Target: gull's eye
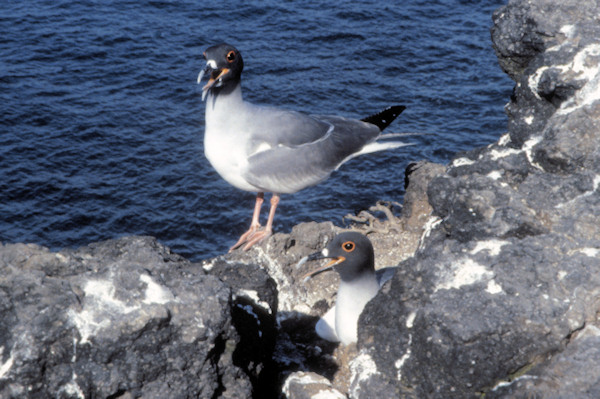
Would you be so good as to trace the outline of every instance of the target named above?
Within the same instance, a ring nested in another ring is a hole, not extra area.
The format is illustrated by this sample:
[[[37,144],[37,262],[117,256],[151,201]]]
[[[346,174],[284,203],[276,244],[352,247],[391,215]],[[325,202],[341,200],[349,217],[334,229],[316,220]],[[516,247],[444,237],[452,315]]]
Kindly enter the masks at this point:
[[[226,57],[228,62],[230,63],[234,61],[236,57],[235,51],[229,51],[229,52]]]
[[[348,241],[342,244],[342,246],[343,250],[347,252],[351,252],[355,249],[355,245],[352,241]]]

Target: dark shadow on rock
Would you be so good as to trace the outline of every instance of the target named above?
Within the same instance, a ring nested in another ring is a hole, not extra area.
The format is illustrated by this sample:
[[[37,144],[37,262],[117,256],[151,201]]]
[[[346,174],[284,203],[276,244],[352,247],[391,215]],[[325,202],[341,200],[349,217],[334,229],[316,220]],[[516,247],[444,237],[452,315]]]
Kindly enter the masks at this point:
[[[278,343],[275,353],[275,358],[284,372],[281,376],[281,384],[290,373],[297,371],[311,371],[332,380],[339,367],[333,355],[339,344],[322,339],[315,333],[315,325],[320,317],[294,312],[283,312],[280,316]]]
[[[233,325],[240,337],[240,341],[232,355],[233,364],[241,368],[250,377],[250,381],[253,387],[253,398],[276,398],[280,391],[279,387],[272,382],[278,379],[278,369],[272,357],[275,346],[277,331],[276,325],[277,307],[278,302],[276,285],[272,278],[261,268],[254,264],[244,264],[218,259],[207,272],[212,275],[217,277],[231,288],[232,292],[231,311]]]

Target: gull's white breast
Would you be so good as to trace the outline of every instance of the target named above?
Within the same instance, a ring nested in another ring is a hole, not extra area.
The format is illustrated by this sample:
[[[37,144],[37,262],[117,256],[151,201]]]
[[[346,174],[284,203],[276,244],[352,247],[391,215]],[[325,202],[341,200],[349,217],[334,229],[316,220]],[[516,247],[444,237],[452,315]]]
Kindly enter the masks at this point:
[[[261,190],[247,182],[243,177],[247,164],[247,121],[244,116],[243,101],[237,101],[235,96],[222,97],[209,95],[207,99],[206,114],[206,123],[204,139],[204,149],[206,157],[222,178],[235,187],[243,190],[256,192]]]
[[[337,335],[343,344],[348,344],[357,341],[357,325],[359,317],[364,307],[378,292],[379,286],[374,275],[369,275],[364,278],[349,282],[341,282],[338,290],[336,304],[335,327]]]

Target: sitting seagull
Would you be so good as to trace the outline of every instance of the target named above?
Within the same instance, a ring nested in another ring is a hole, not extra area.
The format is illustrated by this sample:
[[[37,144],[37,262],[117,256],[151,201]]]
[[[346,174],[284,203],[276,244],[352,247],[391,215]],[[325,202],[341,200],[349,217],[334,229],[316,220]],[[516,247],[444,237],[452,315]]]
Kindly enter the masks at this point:
[[[381,132],[404,110],[405,106],[394,106],[362,120],[349,119],[337,116],[306,115],[302,113],[252,104],[242,99],[241,76],[244,62],[239,51],[227,43],[209,47],[204,53],[206,68],[199,73],[198,84],[206,73],[210,78],[203,88],[202,99],[206,101],[204,150],[206,157],[222,178],[232,185],[242,190],[258,192],[250,229],[231,247],[230,251],[244,245],[244,251],[271,234],[274,215],[281,194],[293,193],[324,181],[335,170],[351,158],[362,154],[409,145],[401,142],[376,143],[381,136]],[[264,199],[264,192],[272,192],[271,206],[265,230],[261,230],[259,221],[260,209]]]
[[[298,263],[297,268],[307,261],[327,258],[331,260],[323,266],[305,275],[304,280],[307,280],[316,274],[333,268],[340,276],[340,283],[337,294],[336,303],[317,323],[315,328],[317,333],[321,338],[334,342],[341,342],[346,345],[357,342],[357,325],[359,317],[365,306],[377,293],[380,287],[394,275],[396,267],[385,268],[375,271],[373,246],[367,237],[357,232],[346,232],[338,235],[322,251],[310,255],[304,258]]]

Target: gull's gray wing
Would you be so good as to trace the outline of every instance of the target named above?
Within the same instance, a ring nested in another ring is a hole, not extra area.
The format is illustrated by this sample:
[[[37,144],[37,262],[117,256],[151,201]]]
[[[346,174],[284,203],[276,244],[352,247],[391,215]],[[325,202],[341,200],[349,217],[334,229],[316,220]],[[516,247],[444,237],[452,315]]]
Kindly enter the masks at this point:
[[[331,124],[309,115],[298,112],[285,110],[271,107],[260,106],[249,104],[247,115],[249,115],[246,125],[250,130],[248,137],[248,147],[247,152],[250,154],[255,153],[265,147],[275,147],[279,146],[294,147],[313,142],[321,139],[326,136],[332,127]]]
[[[278,137],[279,133],[272,131],[270,135],[279,139],[271,139],[271,146],[265,142],[256,146],[256,151],[247,158],[248,164],[244,177],[249,183],[266,191],[280,193],[293,193],[309,186],[317,184],[324,180],[343,162],[379,136],[380,131],[377,126],[361,121],[334,116],[312,116],[299,114],[307,118],[300,118],[284,129],[285,133]],[[307,122],[309,127],[313,120],[317,122],[318,132],[301,125]],[[302,139],[293,139],[293,132],[298,132]],[[323,126],[328,126],[327,130],[323,133]]]
[[[384,284],[394,276],[398,269],[399,268],[395,266],[391,266],[376,270],[376,277],[380,288]]]

